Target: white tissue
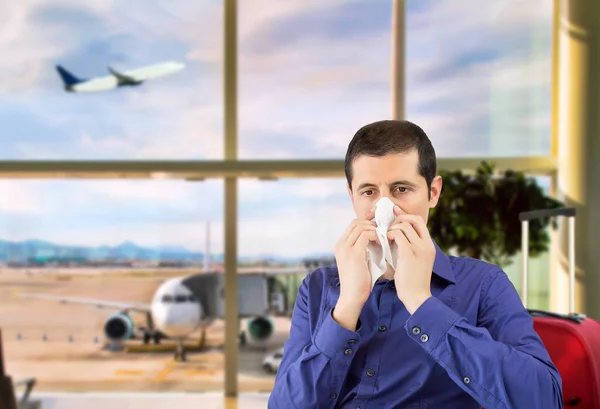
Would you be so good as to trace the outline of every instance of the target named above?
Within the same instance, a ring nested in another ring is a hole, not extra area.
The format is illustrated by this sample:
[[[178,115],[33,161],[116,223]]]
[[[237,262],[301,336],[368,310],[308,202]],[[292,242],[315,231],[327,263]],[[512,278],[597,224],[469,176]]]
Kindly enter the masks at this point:
[[[396,251],[397,247],[394,241],[390,247],[387,237],[387,230],[394,221],[396,217],[393,210],[394,204],[388,197],[383,197],[376,203],[375,218],[372,220],[375,221],[377,226],[376,228],[377,234],[381,243],[381,246],[374,242],[369,243],[366,256],[372,279],[372,289],[376,282],[387,270],[388,263],[394,268],[396,264]]]

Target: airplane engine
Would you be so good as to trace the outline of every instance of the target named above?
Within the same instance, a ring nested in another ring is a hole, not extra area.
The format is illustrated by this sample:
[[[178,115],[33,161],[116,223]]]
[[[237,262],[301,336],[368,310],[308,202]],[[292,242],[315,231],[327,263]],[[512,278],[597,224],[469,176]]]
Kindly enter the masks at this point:
[[[125,341],[129,339],[133,336],[134,326],[134,322],[128,314],[119,312],[108,317],[108,318],[104,326],[104,331],[105,335],[110,341],[115,342],[121,342]]]
[[[248,320],[247,325],[248,331],[251,338],[256,341],[262,341],[266,340],[271,337],[274,331],[274,325],[272,321],[269,317],[256,317]]]

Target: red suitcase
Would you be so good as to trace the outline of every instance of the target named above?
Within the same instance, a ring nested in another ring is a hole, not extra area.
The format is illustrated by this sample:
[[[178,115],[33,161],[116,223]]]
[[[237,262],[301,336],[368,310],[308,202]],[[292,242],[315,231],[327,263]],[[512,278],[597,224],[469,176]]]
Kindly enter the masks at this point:
[[[600,409],[600,323],[584,315],[572,312],[568,314],[561,314],[545,311],[529,309],[534,321],[534,328],[540,336],[561,376],[563,384],[563,395],[565,407],[589,408]],[[549,210],[539,210],[520,213],[519,217],[522,223],[523,281],[522,297],[524,305],[527,306],[528,253],[529,230],[529,221],[540,218],[549,217],[564,216],[569,224],[569,311],[574,311],[575,263],[575,208],[562,208]]]

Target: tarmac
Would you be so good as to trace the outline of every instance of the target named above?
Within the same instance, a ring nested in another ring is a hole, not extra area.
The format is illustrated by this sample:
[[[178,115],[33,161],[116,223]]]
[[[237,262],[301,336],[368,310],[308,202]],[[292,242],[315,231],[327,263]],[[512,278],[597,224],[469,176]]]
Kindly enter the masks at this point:
[[[105,348],[102,330],[105,319],[114,311],[87,306],[67,304],[46,300],[19,298],[18,291],[96,298],[114,301],[148,302],[162,280],[159,275],[129,274],[73,274],[66,271],[26,273],[25,271],[0,269],[0,326],[3,340],[6,371],[15,381],[35,376],[37,382],[33,393],[66,392],[189,392],[193,393],[210,391],[218,395],[223,391],[224,369],[224,356],[222,349],[224,338],[224,321],[218,320],[207,330],[206,349],[188,352],[186,362],[174,362],[173,352],[164,351],[128,353],[124,351],[110,351]],[[240,392],[271,392],[275,375],[265,373],[261,365],[265,354],[281,346],[289,333],[289,319],[274,318],[275,332],[265,345],[240,346],[238,383]],[[144,316],[131,314],[137,321],[143,324]],[[131,340],[130,345],[140,345],[141,341]],[[77,395],[70,395],[66,399],[77,399]],[[54,406],[49,402],[44,408]]]

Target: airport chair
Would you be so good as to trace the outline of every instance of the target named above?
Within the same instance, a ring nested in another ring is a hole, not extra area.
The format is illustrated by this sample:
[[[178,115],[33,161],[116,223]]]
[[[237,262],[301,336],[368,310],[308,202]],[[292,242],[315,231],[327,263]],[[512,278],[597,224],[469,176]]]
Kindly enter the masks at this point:
[[[17,409],[16,397],[14,391],[14,386],[11,377],[6,375],[5,370],[3,351],[2,335],[0,330],[0,409]]]
[[[41,400],[30,400],[30,396],[33,389],[36,383],[36,378],[27,378],[14,383],[15,388],[22,386],[26,387],[24,391],[17,403],[17,409],[41,409]]]
[[[35,378],[30,378],[14,383],[13,383],[12,378],[5,373],[5,369],[3,352],[2,335],[0,329],[0,409],[41,409],[41,401],[29,401],[30,394],[36,382]],[[15,387],[19,387],[21,386],[25,386],[25,390],[18,402],[14,391]]]

